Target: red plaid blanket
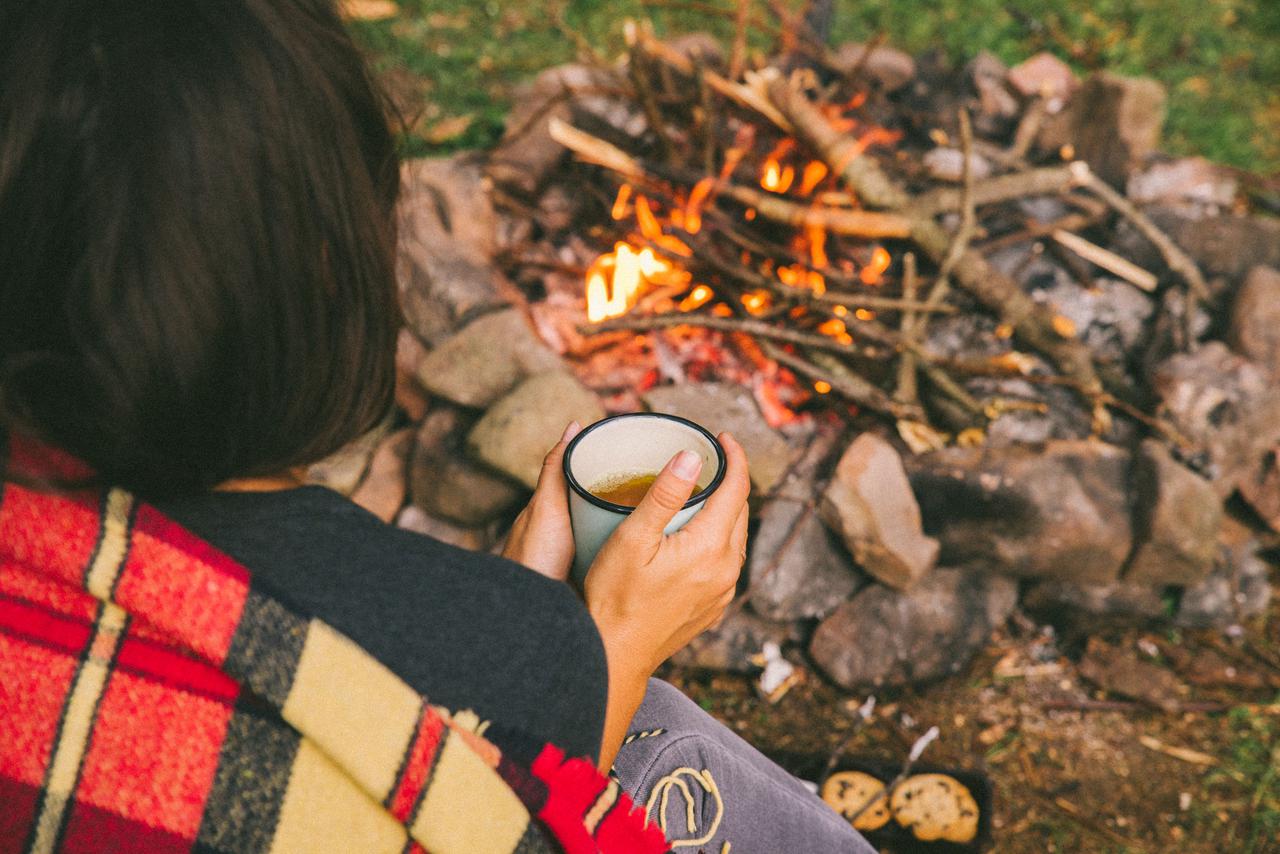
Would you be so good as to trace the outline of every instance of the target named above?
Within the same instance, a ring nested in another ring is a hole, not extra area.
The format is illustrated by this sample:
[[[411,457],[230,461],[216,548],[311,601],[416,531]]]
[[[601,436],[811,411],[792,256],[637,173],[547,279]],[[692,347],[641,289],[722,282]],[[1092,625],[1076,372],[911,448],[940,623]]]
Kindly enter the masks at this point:
[[[0,852],[239,852],[278,851],[497,854],[521,852],[665,852],[662,835],[592,763],[473,716],[432,706],[362,649],[327,625],[291,609],[257,587],[246,569],[123,490],[57,496],[9,483],[0,496]],[[74,463],[37,446],[15,442],[10,457],[15,469],[74,475]]]

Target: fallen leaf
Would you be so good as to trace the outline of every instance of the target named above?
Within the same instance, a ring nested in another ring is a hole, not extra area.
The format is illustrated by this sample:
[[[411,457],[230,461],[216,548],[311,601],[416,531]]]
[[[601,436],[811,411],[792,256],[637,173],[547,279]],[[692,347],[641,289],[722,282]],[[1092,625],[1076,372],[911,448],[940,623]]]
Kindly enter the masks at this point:
[[[352,20],[377,21],[396,17],[400,11],[398,5],[392,0],[341,0],[340,7],[341,14],[346,18]]]
[[[423,138],[428,142],[435,144],[440,144],[456,139],[464,134],[471,125],[474,119],[474,114],[464,114],[443,119],[429,126],[422,134]]]

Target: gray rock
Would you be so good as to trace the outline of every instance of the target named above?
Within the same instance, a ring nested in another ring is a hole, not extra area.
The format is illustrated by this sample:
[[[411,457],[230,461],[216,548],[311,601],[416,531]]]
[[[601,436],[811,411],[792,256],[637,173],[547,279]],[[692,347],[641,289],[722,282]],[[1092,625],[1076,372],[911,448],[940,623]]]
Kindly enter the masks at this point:
[[[1202,583],[1184,589],[1175,621],[1180,625],[1191,627],[1226,627],[1265,611],[1272,597],[1271,568],[1258,554],[1260,543],[1250,530],[1229,517],[1225,517],[1220,535],[1218,562],[1212,574]]]
[[[751,480],[756,490],[764,494],[773,489],[791,464],[793,453],[790,444],[767,424],[748,389],[739,385],[708,383],[685,383],[654,388],[643,395],[643,403],[651,411],[677,415],[701,424],[713,433],[728,430],[740,442],[748,456]]]
[[[1152,439],[1142,441],[1134,466],[1134,489],[1136,493],[1135,538],[1139,543],[1123,578],[1130,584],[1157,586],[1194,584],[1205,579],[1212,570],[1217,549],[1217,538],[1222,519],[1222,501],[1210,484],[1175,460],[1163,444]]]
[[[1003,623],[1017,603],[1017,583],[1010,578],[939,568],[909,592],[898,592],[877,584],[866,588],[836,610],[819,625],[810,643],[810,652],[816,663],[836,682],[847,689],[876,685],[902,685],[936,679],[959,671],[985,643],[992,630]]]
[[[1225,209],[1233,204],[1240,183],[1230,171],[1202,157],[1188,157],[1153,163],[1142,171],[1131,176],[1127,185],[1127,194],[1130,200],[1138,204],[1169,203],[1190,203]]]
[[[1164,87],[1154,79],[1125,77],[1107,72],[1099,72],[1090,76],[1074,99],[1073,112],[1076,117],[1076,154],[1091,166],[1098,175],[1115,186],[1123,188],[1131,172],[1157,148],[1165,116],[1167,95]]]
[[[1128,283],[1112,278],[1098,278],[1092,288],[1084,288],[1069,276],[1055,277],[1053,285],[1035,293],[1036,300],[1051,304],[1057,313],[1069,319],[1075,326],[1078,335],[1098,360],[1120,362],[1132,355],[1145,340],[1148,323],[1156,308],[1151,298]]]
[[[921,504],[926,531],[940,539],[944,564],[1024,576],[1059,579],[1078,584],[1106,585],[1116,582],[1133,544],[1128,488],[1130,455],[1115,446],[1086,440],[1054,440],[1039,446],[952,448],[909,459],[912,486]]]
[[[863,585],[863,578],[857,573],[850,556],[820,520],[811,503],[816,492],[815,478],[817,466],[832,450],[837,436],[819,436],[783,483],[776,496],[766,501],[759,515],[759,525],[750,542],[750,553],[747,564],[752,608],[771,620],[792,620],[824,617]]]
[[[1010,127],[1020,111],[1019,101],[1006,85],[1008,67],[992,53],[982,50],[967,66],[968,76],[978,97],[978,110],[974,118],[978,131],[985,135],[993,136],[1004,132]]]
[[[417,433],[416,445],[409,464],[409,488],[412,503],[428,514],[444,519],[466,528],[478,528],[514,509],[527,494],[525,490],[510,481],[483,468],[465,457],[461,444],[461,417],[455,410],[438,409],[427,416]]]
[[[520,309],[511,308],[479,317],[450,337],[443,340],[420,362],[418,376],[419,383],[430,392],[465,406],[485,407],[507,393],[526,377],[560,367],[560,357],[544,345]]]
[[[531,82],[518,88],[506,124],[504,137],[491,154],[487,168],[488,174],[498,183],[532,196],[566,156],[567,151],[550,136],[549,123],[553,120],[569,121],[572,113],[567,94],[571,89],[568,82],[572,77],[573,66],[545,69]]]
[[[1145,211],[1155,224],[1159,227],[1200,266],[1207,277],[1223,277],[1231,281],[1240,281],[1254,266],[1263,265],[1280,268],[1280,221],[1257,217],[1229,215],[1206,217],[1190,214],[1183,208],[1164,205],[1154,205]],[[1155,270],[1163,269],[1163,262],[1157,250],[1127,222],[1117,226],[1117,239],[1110,248],[1141,266]]]
[[[703,633],[672,657],[672,663],[686,667],[745,673],[759,668],[751,662],[752,657],[760,653],[766,642],[773,642],[781,646],[789,641],[798,640],[795,624],[770,621],[744,609],[735,609],[729,613],[720,625]]]
[[[1198,447],[1204,449],[1204,467],[1220,496],[1226,497],[1242,483],[1254,479],[1267,457],[1280,442],[1280,390],[1263,369],[1231,351],[1221,342],[1211,341],[1192,353],[1173,355],[1153,371],[1152,385],[1161,402],[1158,412]]]
[[[916,62],[909,54],[891,47],[880,45],[874,49],[863,65],[863,73],[880,84],[884,92],[894,92],[908,84],[916,75]],[[863,62],[863,56],[866,51],[866,46],[859,43],[846,43],[837,48],[833,55],[833,64],[839,69],[847,73]]]
[[[1165,615],[1165,604],[1161,591],[1155,587],[1122,583],[1103,585],[1081,585],[1054,579],[1048,579],[1034,583],[1022,597],[1022,606],[1029,611],[1040,613],[1058,611],[1064,609],[1099,617],[1110,617],[1156,619]]]
[[[471,551],[486,551],[492,543],[492,537],[487,529],[474,529],[464,528],[430,515],[420,508],[410,504],[404,508],[397,517],[395,523],[397,527],[427,536],[439,541]]]
[[[605,413],[597,397],[567,371],[552,371],[530,377],[491,407],[474,427],[467,438],[467,449],[474,458],[532,489],[536,484],[544,457],[559,439],[566,425],[575,419],[584,426],[603,418]]]
[[[940,544],[923,533],[920,511],[899,455],[892,445],[872,433],[863,433],[846,449],[820,502],[821,517],[842,539],[857,563],[878,580],[895,589],[907,589],[924,577],[936,564]]]
[[[1059,113],[1080,85],[1074,73],[1068,65],[1056,56],[1048,52],[1041,52],[1010,69],[1007,75],[1008,82],[1026,98],[1037,96],[1045,98],[1049,113]]]
[[[959,149],[942,147],[931,150],[924,155],[922,162],[931,177],[937,180],[952,182],[958,182],[963,179],[964,155]],[[990,162],[979,154],[972,153],[969,160],[973,180],[981,180],[990,176],[992,169]]]
[[[402,187],[399,207],[397,276],[405,319],[420,339],[433,345],[452,332],[462,318],[511,302],[512,295],[491,263],[496,244],[496,219],[484,177],[473,163],[461,156],[448,158],[431,158],[408,161],[402,167]]]
[[[1258,265],[1248,273],[1231,306],[1228,331],[1226,339],[1235,350],[1262,366],[1273,377],[1280,377],[1280,270]]]
[[[328,457],[308,467],[305,480],[309,483],[321,485],[347,496],[351,495],[359,485],[378,447],[390,432],[390,421],[386,421]]]

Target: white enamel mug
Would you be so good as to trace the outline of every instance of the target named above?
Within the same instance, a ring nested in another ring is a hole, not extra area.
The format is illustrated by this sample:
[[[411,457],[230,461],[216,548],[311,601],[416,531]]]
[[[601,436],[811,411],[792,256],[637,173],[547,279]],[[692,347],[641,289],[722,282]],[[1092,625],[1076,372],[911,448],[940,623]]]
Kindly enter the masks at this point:
[[[718,487],[724,478],[726,463],[724,450],[714,436],[702,426],[678,416],[656,413],[631,413],[605,418],[586,427],[567,446],[563,460],[563,468],[569,488],[569,503],[575,550],[572,579],[581,588],[592,561],[609,536],[634,508],[609,501],[591,493],[590,488],[621,478],[658,473],[679,451],[688,450],[700,455],[703,466],[697,482],[707,484],[692,495],[665,530],[668,535],[682,528]]]

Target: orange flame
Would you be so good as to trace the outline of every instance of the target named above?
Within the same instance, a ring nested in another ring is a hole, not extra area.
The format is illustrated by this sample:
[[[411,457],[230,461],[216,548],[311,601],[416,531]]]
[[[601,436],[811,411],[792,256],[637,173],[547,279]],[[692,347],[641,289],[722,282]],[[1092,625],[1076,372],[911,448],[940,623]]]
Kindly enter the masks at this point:
[[[714,297],[714,293],[711,288],[704,284],[700,284],[695,286],[687,296],[680,302],[678,306],[681,311],[692,311],[704,305]]]
[[[642,235],[648,240],[655,241],[663,235],[662,228],[653,212],[650,202],[645,196],[641,195],[636,197],[635,208],[636,221]]]
[[[810,225],[805,228],[811,259],[813,266],[822,269],[829,265],[829,259],[825,249],[827,233],[820,225]]]
[[[652,249],[647,247],[637,251],[630,244],[620,242],[615,244],[614,251],[598,258],[588,271],[586,286],[587,315],[589,322],[595,323],[624,314],[633,306],[646,286],[675,274],[678,280],[679,271],[675,271],[669,262],[656,256]]]
[[[874,311],[866,309],[860,308],[854,312],[856,319],[864,321],[870,321],[875,319],[876,315]]]
[[[715,180],[709,177],[704,177],[695,184],[690,193],[685,206],[683,227],[686,232],[692,235],[696,235],[701,231],[702,223],[702,211],[715,185]]]
[[[815,160],[806,165],[803,171],[800,189],[801,195],[808,195],[818,186],[829,173],[829,170],[825,163]]]
[[[788,137],[781,140],[767,156],[764,161],[760,183],[763,188],[772,192],[785,193],[792,185],[797,175],[794,166],[782,164],[782,159],[796,147],[796,141],[792,138]]]
[[[620,186],[611,211],[611,217],[616,221],[623,219],[626,215],[627,205],[630,199],[633,189],[631,185],[625,183]]]
[[[817,394],[824,395],[830,393],[832,387],[829,382],[823,380],[819,380],[814,383],[814,389]]]
[[[882,247],[875,247],[870,263],[860,271],[860,280],[867,285],[874,285],[879,284],[884,273],[890,265],[892,258],[889,252]]]

